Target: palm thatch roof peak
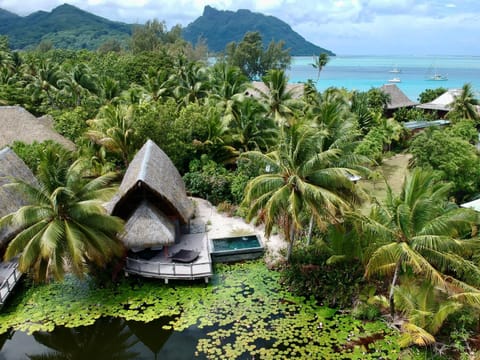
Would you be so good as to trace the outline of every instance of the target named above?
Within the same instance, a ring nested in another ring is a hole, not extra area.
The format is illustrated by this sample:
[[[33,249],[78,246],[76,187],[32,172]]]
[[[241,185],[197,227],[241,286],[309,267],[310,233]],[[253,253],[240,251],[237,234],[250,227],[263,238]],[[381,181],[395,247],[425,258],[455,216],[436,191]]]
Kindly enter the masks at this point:
[[[387,104],[387,109],[391,110],[400,108],[405,107],[411,107],[417,104],[409,99],[401,90],[396,84],[385,84],[379,89],[385,94],[389,95],[389,100]]]
[[[168,156],[152,141],[148,140],[138,152],[130,164],[126,172],[116,195],[107,206],[110,213],[126,218],[121,214],[129,214],[142,200],[147,199],[152,203],[167,216],[172,217],[179,218],[182,223],[187,223],[193,214],[193,205],[191,201],[187,196],[184,182],[178,171]]]
[[[17,210],[21,207],[27,204],[27,202],[24,196],[13,189],[4,187],[5,184],[10,183],[12,179],[20,179],[34,185],[39,184],[32,172],[23,161],[23,160],[16,155],[14,151],[7,147],[7,148],[0,150],[0,218]],[[7,226],[0,229],[0,249],[19,229],[13,226]]]
[[[30,144],[35,141],[42,142],[47,140],[51,140],[56,142],[71,150],[75,149],[75,145],[69,140],[59,134],[53,129],[52,120],[50,116],[45,116],[37,118],[22,107],[18,106],[0,106],[0,149],[10,145],[15,141],[21,141],[25,143]]]

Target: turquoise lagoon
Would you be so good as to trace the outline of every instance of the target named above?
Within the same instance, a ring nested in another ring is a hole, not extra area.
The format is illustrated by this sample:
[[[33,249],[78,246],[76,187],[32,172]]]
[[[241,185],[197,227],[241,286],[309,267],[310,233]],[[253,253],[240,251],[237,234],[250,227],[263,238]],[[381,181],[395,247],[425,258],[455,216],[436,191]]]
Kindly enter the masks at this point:
[[[317,86],[318,90],[322,91],[329,87],[343,87],[349,90],[356,90],[363,91],[389,83],[388,80],[398,76],[402,82],[396,84],[411,100],[417,101],[418,95],[426,89],[442,87],[450,89],[459,88],[465,83],[470,82],[476,92],[480,91],[480,56],[337,56],[331,58],[326,67],[322,70]],[[310,79],[317,80],[317,71],[312,67],[313,57],[294,57],[288,73],[290,83],[304,82]],[[432,81],[428,79],[435,73],[444,75],[449,79],[446,81]],[[401,73],[390,73],[393,68],[399,69]]]

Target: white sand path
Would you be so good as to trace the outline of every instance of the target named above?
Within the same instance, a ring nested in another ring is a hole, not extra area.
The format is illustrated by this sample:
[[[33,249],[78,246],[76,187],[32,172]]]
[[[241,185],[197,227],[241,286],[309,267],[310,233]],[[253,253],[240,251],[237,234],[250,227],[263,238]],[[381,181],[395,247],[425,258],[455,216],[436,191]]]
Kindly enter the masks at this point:
[[[216,208],[216,207],[206,200],[199,198],[192,198],[192,199],[196,205],[195,219],[207,224],[208,236],[211,238],[226,237],[246,234],[250,233],[251,234],[255,233],[260,236],[267,250],[267,262],[272,261],[281,257],[280,250],[286,248],[287,244],[283,237],[277,234],[266,238],[264,232],[264,226],[254,226],[253,224],[245,222],[243,218],[235,216],[231,217],[223,213],[219,213]]]

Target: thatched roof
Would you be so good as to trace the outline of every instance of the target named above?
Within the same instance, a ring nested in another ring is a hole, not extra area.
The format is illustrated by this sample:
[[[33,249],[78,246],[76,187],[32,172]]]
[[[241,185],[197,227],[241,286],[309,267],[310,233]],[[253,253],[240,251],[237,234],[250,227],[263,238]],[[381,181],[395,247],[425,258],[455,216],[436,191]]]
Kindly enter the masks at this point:
[[[385,84],[379,89],[385,94],[389,95],[390,99],[387,105],[387,109],[391,110],[400,108],[405,107],[411,107],[417,104],[409,99],[400,89],[396,84]]]
[[[432,101],[428,103],[417,105],[417,108],[447,112],[451,110],[451,105],[454,101],[456,97],[460,96],[462,93],[462,89],[450,89]]]
[[[254,97],[255,98],[260,98],[260,93],[262,92],[268,95],[269,91],[267,86],[264,82],[260,81],[253,81],[250,85],[249,89],[245,91],[245,95]],[[301,98],[304,94],[304,83],[292,84],[290,83],[286,85],[286,91],[291,93],[293,99],[297,99]]]
[[[131,249],[148,248],[157,246],[170,245],[175,243],[175,227],[171,220],[170,220],[153,205],[147,201],[142,201],[133,214],[128,220],[125,226],[125,231],[120,237],[127,248]]]
[[[0,106],[0,149],[11,144],[15,141],[21,141],[25,143],[30,144],[35,141],[40,142],[51,140],[60,143],[68,149],[72,150],[76,147],[72,142],[59,134],[53,129],[52,120],[50,116],[45,116],[37,118],[26,110],[18,106]]]
[[[174,165],[166,154],[152,141],[148,140],[135,156],[127,170],[117,193],[107,207],[110,213],[114,214],[126,219],[134,208],[142,201],[146,199],[152,203],[161,211],[169,217],[179,218],[181,222],[187,223],[193,214],[193,205],[191,201],[187,196],[184,182]]]
[[[9,183],[12,178],[21,179],[32,184],[37,184],[37,181],[31,171],[21,159],[9,148],[0,149],[0,218],[15,211],[26,204],[25,198],[20,194],[12,189],[5,188],[3,185]],[[9,225],[8,227],[0,228],[0,247],[2,247],[19,229]]]

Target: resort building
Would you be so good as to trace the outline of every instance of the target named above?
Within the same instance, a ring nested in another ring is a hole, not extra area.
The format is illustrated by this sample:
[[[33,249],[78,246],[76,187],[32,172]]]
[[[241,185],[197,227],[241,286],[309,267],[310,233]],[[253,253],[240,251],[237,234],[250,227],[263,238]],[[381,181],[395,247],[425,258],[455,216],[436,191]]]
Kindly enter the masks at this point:
[[[53,128],[52,119],[49,115],[37,118],[22,107],[16,106],[0,106],[0,149],[11,144],[15,141],[20,141],[29,144],[33,143],[34,141],[41,142],[49,140],[59,143],[68,149],[72,150],[76,147],[72,142],[56,132]]]
[[[428,103],[420,104],[415,107],[426,110],[432,112],[436,112],[439,118],[444,118],[451,109],[451,104],[454,102],[455,98],[461,95],[462,91],[461,89],[450,89],[432,101]]]
[[[30,169],[27,166],[9,147],[0,150],[0,218],[18,210],[22,206],[26,205],[26,200],[22,194],[10,188],[2,186],[11,181],[12,178],[16,178],[21,179],[33,185],[37,184],[37,181]],[[0,228],[0,307],[2,307],[6,299],[21,276],[21,274],[18,269],[18,263],[16,259],[8,262],[3,261],[5,250],[10,240],[22,229],[11,225]]]
[[[184,182],[174,165],[168,157],[153,141],[149,140],[136,155],[127,170],[117,193],[112,200],[106,207],[111,214],[122,218],[126,221],[125,231],[120,237],[128,251],[124,271],[128,274],[137,274],[142,276],[164,279],[166,283],[171,279],[195,279],[204,278],[206,282],[212,276],[212,264],[205,227],[191,231],[190,226],[190,220],[194,213],[194,207],[192,201],[187,197]]]
[[[396,84],[385,84],[379,89],[384,93],[389,96],[389,100],[386,107],[385,111],[387,116],[391,117],[395,111],[401,108],[409,108],[413,107],[418,104],[414,102],[407,97]]]
[[[440,119],[439,120],[427,121],[412,121],[403,123],[404,128],[411,131],[413,133],[417,133],[423,130],[428,127],[442,127],[446,126],[450,124],[450,120]]]

